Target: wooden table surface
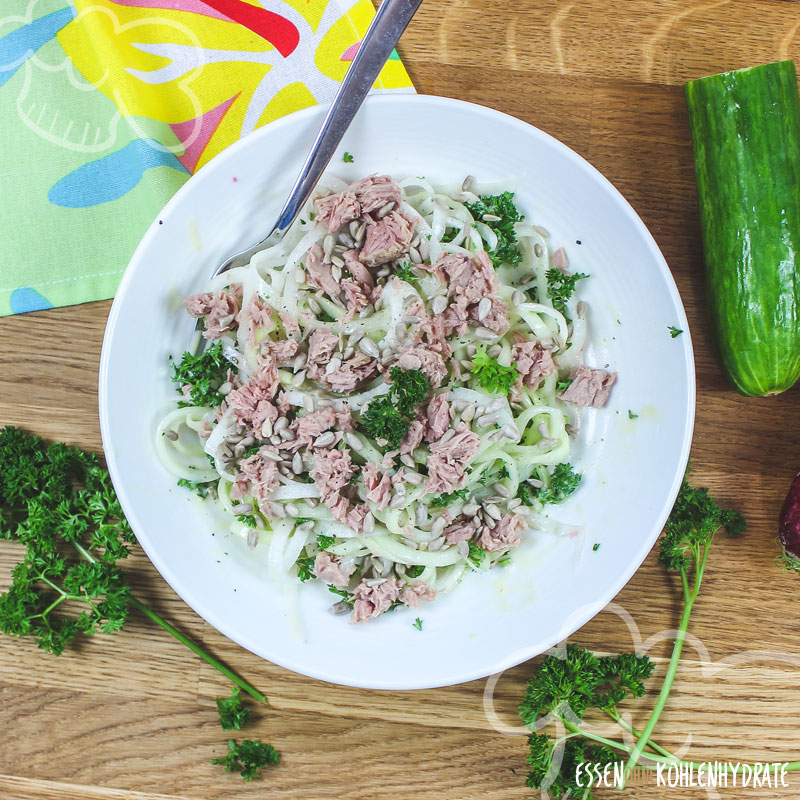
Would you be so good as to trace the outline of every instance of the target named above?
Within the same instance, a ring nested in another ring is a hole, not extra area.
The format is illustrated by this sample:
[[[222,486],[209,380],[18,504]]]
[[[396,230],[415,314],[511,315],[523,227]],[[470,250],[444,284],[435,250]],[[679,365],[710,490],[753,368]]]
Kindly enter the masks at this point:
[[[743,399],[726,384],[712,354],[703,307],[702,269],[692,158],[681,84],[689,78],[800,54],[800,5],[782,0],[535,0],[426,0],[399,47],[418,90],[487,104],[541,127],[584,155],[622,191],[653,233],[674,273],[688,312],[697,358],[698,405],[693,453],[694,479],[746,513],[750,526],[744,538],[716,545],[692,625],[699,647],[687,646],[672,696],[657,732],[662,744],[679,746],[690,735],[693,760],[779,761],[800,759],[800,623],[793,613],[800,600],[800,580],[774,565],[776,517],[788,484],[800,464],[800,389],[769,399]],[[227,690],[225,682],[181,645],[134,613],[123,634],[97,638],[58,659],[38,651],[31,642],[0,637],[0,796],[1,800],[200,798],[418,798],[426,800],[527,797],[524,735],[496,730],[484,711],[485,680],[438,690],[398,693],[341,688],[295,675],[245,652],[210,628],[178,599],[140,552],[127,565],[136,594],[268,693],[269,701],[247,734],[275,744],[284,760],[261,781],[249,785],[208,762],[225,750],[213,699]],[[0,319],[0,425],[9,423],[99,451],[96,385],[99,355],[109,302]],[[678,610],[676,591],[652,554],[615,601],[631,614],[645,640],[675,626]],[[583,645],[610,652],[631,649],[631,633],[616,613],[606,610],[572,637]],[[528,663],[503,674],[494,692],[495,726],[516,727],[516,709],[532,666]],[[703,797],[703,789],[671,790],[648,785],[628,789],[628,798]],[[723,790],[725,797],[798,797],[800,776],[787,789]],[[0,547],[0,589],[20,551],[5,542]],[[652,649],[662,675],[669,641]],[[633,718],[643,720],[653,692]]]

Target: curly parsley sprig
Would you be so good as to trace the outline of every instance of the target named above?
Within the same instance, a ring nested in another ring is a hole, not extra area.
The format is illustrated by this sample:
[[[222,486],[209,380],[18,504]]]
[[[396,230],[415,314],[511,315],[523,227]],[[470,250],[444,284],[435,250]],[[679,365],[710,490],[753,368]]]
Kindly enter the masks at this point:
[[[266,703],[265,696],[132,595],[118,561],[127,557],[136,540],[124,516],[108,473],[95,455],[58,442],[48,444],[36,436],[11,426],[0,429],[0,539],[14,540],[27,547],[23,560],[13,569],[11,587],[0,595],[0,631],[8,635],[31,636],[44,651],[59,655],[77,636],[120,631],[126,622],[130,607],[136,608],[259,702]]]

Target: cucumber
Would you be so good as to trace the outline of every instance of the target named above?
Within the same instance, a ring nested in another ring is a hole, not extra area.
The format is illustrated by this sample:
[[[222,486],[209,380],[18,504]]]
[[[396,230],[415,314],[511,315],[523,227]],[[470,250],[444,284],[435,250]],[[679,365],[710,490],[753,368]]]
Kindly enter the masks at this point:
[[[762,396],[784,392],[800,378],[800,164],[800,99],[794,62],[783,61],[706,77],[686,83],[685,88],[693,145],[710,313],[722,368],[738,391],[747,396]]]

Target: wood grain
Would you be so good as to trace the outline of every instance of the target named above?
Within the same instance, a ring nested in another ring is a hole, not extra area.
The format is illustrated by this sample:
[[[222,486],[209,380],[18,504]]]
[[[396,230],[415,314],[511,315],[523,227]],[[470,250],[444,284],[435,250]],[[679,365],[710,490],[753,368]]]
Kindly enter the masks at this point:
[[[693,759],[790,760],[800,758],[800,619],[792,613],[800,593],[800,582],[775,567],[775,523],[785,490],[800,461],[800,389],[762,401],[737,396],[717,367],[707,330],[695,190],[682,83],[702,74],[800,55],[800,21],[797,4],[780,0],[603,0],[426,0],[399,48],[419,91],[471,100],[511,113],[553,134],[585,156],[617,185],[648,225],[668,260],[686,305],[697,359],[698,403],[693,455],[694,479],[746,513],[751,526],[740,540],[722,539],[714,552],[673,694],[658,729],[661,743],[678,747],[690,736]],[[284,759],[263,781],[248,785],[208,763],[226,747],[215,716],[214,697],[227,691],[224,681],[182,646],[135,614],[120,636],[99,637],[58,659],[42,654],[28,641],[0,638],[0,800],[199,800],[203,798],[420,798],[424,800],[509,799],[535,796],[525,788],[525,739],[515,712],[533,664],[522,665],[502,675],[487,700],[486,681],[428,691],[392,693],[332,686],[295,675],[243,651],[209,627],[181,602],[140,552],[127,565],[137,595],[266,691],[270,702],[247,733],[278,746]],[[14,424],[100,452],[96,387],[100,348],[109,302],[0,319],[0,424]],[[611,606],[577,633],[574,640],[605,653],[629,649],[638,635],[662,672],[678,610],[676,591],[652,554]],[[628,789],[629,798],[696,798],[704,792],[642,785]],[[800,777],[786,789],[720,790],[723,797],[796,798]],[[0,589],[20,551],[5,542],[0,547]],[[651,696],[634,708],[632,722],[641,724],[658,682],[654,680]],[[614,609],[629,611],[637,625],[632,632]]]

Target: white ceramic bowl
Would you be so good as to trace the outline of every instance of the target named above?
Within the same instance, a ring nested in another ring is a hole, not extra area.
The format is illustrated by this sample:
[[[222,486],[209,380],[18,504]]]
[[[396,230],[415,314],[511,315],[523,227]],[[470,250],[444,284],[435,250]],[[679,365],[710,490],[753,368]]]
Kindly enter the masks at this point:
[[[250,551],[161,467],[153,447],[155,425],[176,400],[167,358],[182,353],[194,324],[182,309],[181,298],[200,289],[222,258],[254,242],[269,229],[321,122],[324,109],[311,108],[267,125],[223,152],[200,171],[174,196],[143,238],[123,278],[108,320],[100,371],[100,413],[103,441],[111,474],[125,512],[144,550],[175,591],[215,628],[252,652],[296,672],[337,683],[380,689],[409,689],[453,684],[486,676],[536,655],[573,633],[612,599],[639,566],[657,538],[676,495],[686,465],[693,424],[695,394],[692,350],[685,313],[666,263],[640,218],[606,179],[565,145],[519,120],[477,105],[437,97],[398,95],[368,98],[329,169],[347,180],[378,172],[395,176],[422,175],[437,183],[459,182],[469,173],[482,183],[505,181],[515,184],[518,203],[529,219],[550,230],[553,247],[565,245],[572,268],[592,274],[579,288],[590,306],[588,364],[620,372],[607,409],[586,411],[572,462],[585,474],[579,491],[565,504],[551,508],[554,518],[580,527],[581,535],[560,538],[543,534],[530,534],[510,567],[468,577],[453,592],[416,611],[397,611],[365,625],[353,625],[325,610],[335,598],[321,585],[301,585],[295,593],[267,581],[264,550]],[[422,632],[411,626],[418,612],[424,622]],[[344,150],[354,154],[353,164],[343,164]],[[685,331],[672,339],[668,325]]]

